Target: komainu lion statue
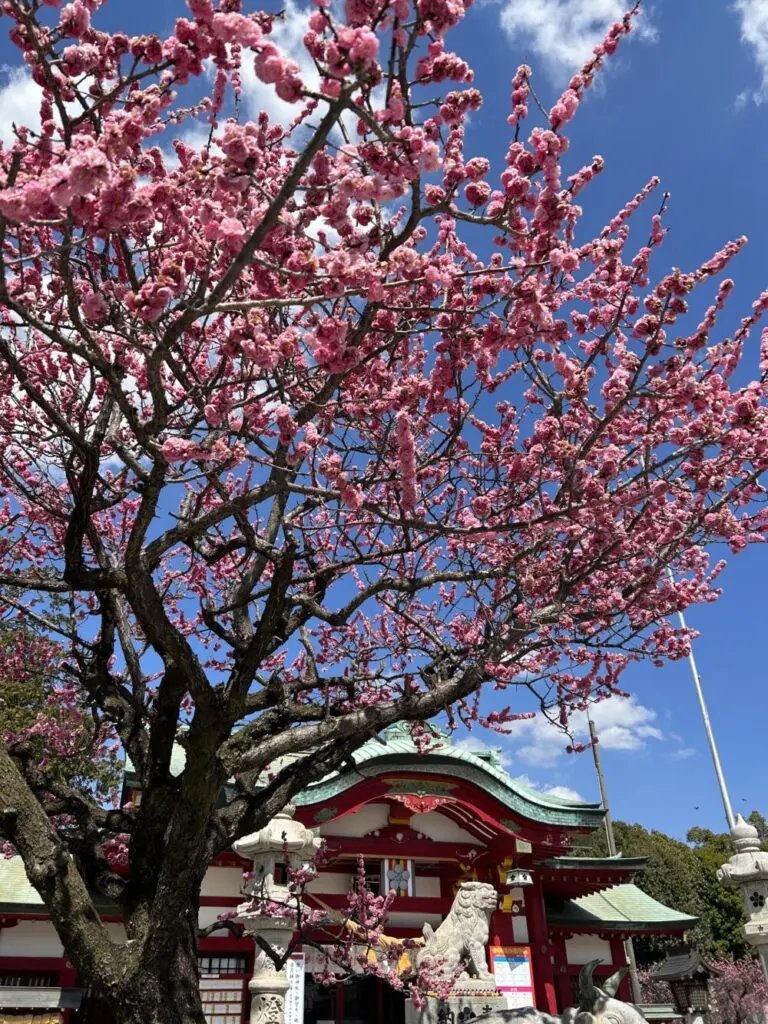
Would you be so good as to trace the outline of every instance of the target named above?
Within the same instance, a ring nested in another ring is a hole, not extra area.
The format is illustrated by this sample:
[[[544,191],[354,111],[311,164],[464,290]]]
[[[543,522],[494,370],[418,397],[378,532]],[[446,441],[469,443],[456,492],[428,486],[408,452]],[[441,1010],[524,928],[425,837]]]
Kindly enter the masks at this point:
[[[498,904],[498,895],[493,886],[487,883],[473,881],[461,883],[450,911],[444,921],[434,931],[428,923],[424,925],[423,932],[425,943],[416,955],[416,969],[435,967],[443,977],[449,977],[454,974],[460,962],[465,962],[468,968],[458,976],[463,979],[474,976],[484,979],[493,977],[488,969],[486,947],[488,942],[490,917]]]

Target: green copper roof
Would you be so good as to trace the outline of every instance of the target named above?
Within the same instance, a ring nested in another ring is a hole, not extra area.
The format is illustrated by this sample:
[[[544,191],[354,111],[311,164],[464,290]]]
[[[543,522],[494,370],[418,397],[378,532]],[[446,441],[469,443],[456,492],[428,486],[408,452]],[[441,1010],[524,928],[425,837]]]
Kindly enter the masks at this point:
[[[186,762],[186,752],[183,746],[178,743],[174,743],[171,754],[170,768],[170,772],[173,777],[177,777],[183,772]],[[126,755],[124,770],[126,776],[131,776],[135,774],[135,768],[130,758]]]
[[[5,910],[13,906],[20,907],[28,907],[35,904],[42,907],[43,903],[42,899],[37,891],[29,882],[26,875],[22,858],[17,855],[8,859],[0,859],[0,904]]]
[[[582,925],[585,932],[609,929],[624,931],[654,929],[683,931],[693,926],[698,919],[682,913],[659,902],[632,883],[616,885],[609,889],[558,904],[550,904],[547,908],[547,919],[550,924],[564,926],[576,930]]]
[[[566,856],[536,861],[537,867],[555,870],[593,869],[598,870],[618,870],[624,872],[630,871],[639,872],[646,868],[648,857],[642,857],[628,858],[619,853],[613,856],[599,857],[588,857]]]
[[[298,805],[309,806],[331,799],[357,784],[362,777],[371,778],[396,768],[413,771],[432,779],[455,779],[458,775],[485,790],[505,806],[528,819],[552,826],[598,828],[605,814],[599,804],[574,801],[544,793],[513,778],[503,768],[496,750],[473,751],[454,745],[449,734],[439,732],[428,753],[420,754],[404,722],[387,728],[381,737],[370,739],[353,754],[356,771],[347,770],[332,773],[303,791],[295,800]],[[176,776],[183,771],[186,751],[177,743],[174,747],[171,763],[171,773]],[[271,766],[273,771],[296,759],[296,755],[289,755]],[[134,770],[131,761],[126,759],[126,775],[130,776]],[[509,830],[515,830],[512,821]]]
[[[473,782],[511,810],[526,818],[551,825],[596,828],[602,821],[604,812],[598,804],[573,801],[543,793],[512,778],[502,767],[496,751],[481,752],[471,751],[453,744],[449,736],[440,734],[427,753],[419,753],[405,724],[401,723],[386,730],[382,737],[369,740],[352,756],[357,770],[331,774],[305,790],[296,798],[299,805],[313,805],[333,798],[358,783],[361,777],[374,777],[396,768],[413,771],[432,778],[460,779]]]
[[[26,875],[22,858],[18,855],[7,859],[0,857],[0,913],[10,914],[14,911],[23,912],[45,912],[43,902],[38,892],[29,882]],[[107,911],[114,912],[115,908],[107,902],[104,898],[97,894],[93,897],[96,909],[103,913]]]

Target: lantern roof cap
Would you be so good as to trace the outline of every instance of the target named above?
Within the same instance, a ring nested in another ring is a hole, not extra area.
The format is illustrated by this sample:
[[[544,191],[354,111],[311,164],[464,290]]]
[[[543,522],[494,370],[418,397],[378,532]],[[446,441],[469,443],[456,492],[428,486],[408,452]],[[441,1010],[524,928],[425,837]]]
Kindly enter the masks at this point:
[[[702,976],[706,978],[720,975],[722,972],[715,968],[705,960],[697,949],[685,948],[669,954],[665,960],[651,971],[651,975],[657,979],[667,981],[688,980]]]

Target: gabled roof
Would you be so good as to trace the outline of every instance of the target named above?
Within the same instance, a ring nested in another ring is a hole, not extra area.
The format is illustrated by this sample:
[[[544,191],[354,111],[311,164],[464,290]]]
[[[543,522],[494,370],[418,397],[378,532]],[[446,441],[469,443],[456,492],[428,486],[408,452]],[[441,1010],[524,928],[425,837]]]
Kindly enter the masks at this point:
[[[371,778],[397,768],[433,777],[455,778],[458,774],[464,780],[475,783],[510,809],[528,819],[550,825],[596,828],[602,823],[604,812],[599,804],[575,801],[543,793],[512,778],[503,768],[498,754],[492,750],[480,752],[469,750],[453,744],[450,736],[440,733],[425,753],[420,754],[404,722],[386,729],[382,737],[369,740],[352,756],[357,770],[334,773],[307,788],[295,800],[299,806],[313,805],[330,799],[359,783],[360,777]]]
[[[580,932],[615,931],[625,932],[638,931],[681,932],[693,927],[698,918],[677,911],[659,902],[632,883],[625,883],[605,890],[547,907],[547,920],[551,926],[564,928],[574,933]]]

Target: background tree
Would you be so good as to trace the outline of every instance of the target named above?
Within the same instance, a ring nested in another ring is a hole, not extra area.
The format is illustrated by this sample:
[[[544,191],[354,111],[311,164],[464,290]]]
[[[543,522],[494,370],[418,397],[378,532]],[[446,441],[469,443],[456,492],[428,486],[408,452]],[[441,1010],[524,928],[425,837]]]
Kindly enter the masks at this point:
[[[41,92],[40,132],[20,127],[16,144],[0,153],[0,364],[0,578],[10,609],[34,613],[64,648],[63,670],[86,704],[99,735],[114,735],[134,763],[143,791],[140,806],[109,809],[33,762],[23,738],[0,749],[0,822],[45,903],[71,960],[123,1024],[202,1021],[196,962],[198,894],[208,863],[238,836],[261,826],[297,792],[347,759],[373,732],[402,719],[427,743],[425,721],[438,714],[503,730],[515,707],[480,711],[478,691],[529,686],[555,720],[617,691],[621,671],[632,658],[679,658],[689,642],[666,621],[674,611],[717,596],[705,546],[723,540],[737,552],[759,531],[768,444],[763,384],[732,382],[743,344],[768,303],[766,292],[732,337],[714,337],[732,282],[721,280],[701,321],[684,324],[689,293],[721,273],[745,240],[730,243],[699,267],[650,279],[652,255],[664,239],[663,198],[631,251],[629,227],[659,183],[654,179],[595,237],[579,238],[578,196],[604,165],[600,157],[563,178],[568,126],[602,62],[630,28],[631,14],[618,22],[540,124],[527,129],[530,68],[514,76],[509,146],[503,168],[464,151],[464,121],[482,103],[468,66],[445,42],[466,11],[462,0],[347,0],[343,12],[319,2],[304,41],[321,79],[315,91],[270,38],[273,15],[243,13],[240,0],[191,0],[168,39],[106,32],[97,24],[102,1],[4,0],[12,37]],[[246,60],[297,112],[292,127],[238,121],[241,68]],[[93,891],[120,907],[130,944],[114,944],[93,909]],[[209,142],[198,150],[172,137],[178,126],[198,115],[209,120]],[[73,624],[62,628],[49,613],[52,599],[66,600]],[[174,778],[169,764],[177,741],[186,749],[186,767]],[[214,70],[211,96],[200,99],[206,66]]]
[[[704,828],[694,827],[688,831],[686,838],[699,862],[701,869],[701,890],[711,937],[711,949],[714,955],[738,959],[752,955],[755,949],[745,941],[742,933],[743,925],[743,899],[741,893],[728,889],[717,881],[716,872],[733,854],[733,846],[728,832],[716,833]],[[763,841],[765,842],[765,818],[757,811],[753,811],[747,819],[757,827]]]

